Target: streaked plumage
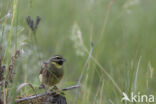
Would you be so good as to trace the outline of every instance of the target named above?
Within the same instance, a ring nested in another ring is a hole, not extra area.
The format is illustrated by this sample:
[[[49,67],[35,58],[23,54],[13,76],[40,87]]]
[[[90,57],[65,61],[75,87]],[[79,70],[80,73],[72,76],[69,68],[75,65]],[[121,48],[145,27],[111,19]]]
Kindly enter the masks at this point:
[[[57,55],[51,58],[41,66],[40,74],[39,77],[42,85],[43,84],[44,86],[48,86],[49,87],[54,86],[58,83],[59,83],[62,78],[64,74],[63,66],[63,62],[66,60],[62,57],[63,56]]]

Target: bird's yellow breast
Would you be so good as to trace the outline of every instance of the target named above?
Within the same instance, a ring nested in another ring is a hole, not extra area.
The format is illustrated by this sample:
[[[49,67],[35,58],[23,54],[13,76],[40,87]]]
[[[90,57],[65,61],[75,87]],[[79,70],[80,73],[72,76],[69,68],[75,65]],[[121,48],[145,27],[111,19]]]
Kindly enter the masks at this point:
[[[53,62],[52,63],[57,69],[61,69],[62,67],[62,65],[57,64],[59,63]]]

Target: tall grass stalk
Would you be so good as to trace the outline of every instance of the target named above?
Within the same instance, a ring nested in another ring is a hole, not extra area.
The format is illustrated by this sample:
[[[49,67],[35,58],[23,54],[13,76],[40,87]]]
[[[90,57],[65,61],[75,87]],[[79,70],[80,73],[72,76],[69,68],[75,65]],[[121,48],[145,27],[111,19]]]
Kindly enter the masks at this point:
[[[84,88],[85,92],[83,96],[84,96],[82,100],[82,103],[85,104],[91,103],[89,101],[90,95],[91,97],[91,92],[92,92],[90,87],[88,85],[90,78],[90,73],[91,65],[91,61],[89,61],[86,71],[86,73],[83,83]]]
[[[91,56],[91,58],[95,63],[104,73],[104,75],[105,73],[107,77],[111,80],[113,84],[121,95],[122,95],[122,91],[118,85],[114,80],[113,78],[104,68],[99,62],[99,61],[94,58],[96,57]],[[88,49],[84,46],[86,52],[89,53]]]
[[[139,69],[140,68],[141,56],[140,56],[137,66],[135,77],[134,81],[133,92],[135,93],[136,92],[137,82]]]
[[[106,27],[110,13],[114,0],[111,0],[108,5],[106,12],[106,14],[102,28],[99,39],[98,44],[99,46],[102,41]],[[100,48],[99,47],[99,49],[100,49]]]
[[[91,43],[91,48],[87,59],[86,62],[83,67],[78,81],[77,83],[79,86],[84,75],[85,70],[88,64],[92,54],[93,50],[93,45]],[[80,90],[76,89],[76,92],[74,100],[74,104],[76,104],[77,99],[78,95],[78,91]]]
[[[95,63],[106,75],[112,82],[115,87],[116,87],[120,94],[122,94],[122,91],[118,85],[114,80],[112,77],[103,67],[97,60],[98,54],[99,56],[99,50],[102,48],[97,48],[95,57],[91,56],[91,58]],[[115,0],[111,0],[108,5],[106,12],[106,16],[104,20],[104,22],[100,36],[99,40],[97,44],[100,46],[102,46],[99,44],[101,44],[105,30],[107,22],[108,22],[109,15],[114,1]],[[89,53],[88,48],[87,50],[86,46],[84,46],[85,51],[88,53]]]
[[[4,53],[4,57],[3,60],[5,60],[6,67],[10,66],[9,65],[9,61],[12,53],[13,54],[12,52],[11,54],[12,50],[11,52],[12,47],[13,33],[13,29],[16,23],[17,11],[18,0],[14,0],[13,3],[13,11],[12,15],[11,26],[8,38],[7,39],[7,45]],[[3,99],[4,103],[5,104],[7,104],[7,100],[6,96],[9,96],[7,95],[3,96],[6,98]],[[15,90],[12,90],[13,91],[8,91],[12,93],[12,95],[15,95]],[[15,96],[10,96],[13,98],[11,98],[12,100],[12,104],[14,101]],[[16,87],[14,85],[13,89]]]
[[[7,41],[7,45],[4,53],[4,59],[6,59],[6,65],[8,65],[10,56],[11,56],[9,50],[10,52],[12,40],[13,34],[13,27],[14,27],[17,14],[17,10],[18,0],[14,0],[13,3],[13,13],[11,23],[11,27]]]
[[[104,34],[108,20],[110,13],[114,0],[111,0],[108,5],[106,12],[106,17],[105,15],[104,21],[100,35],[99,40],[97,43],[97,50],[95,50],[96,52],[95,57],[97,60],[99,53],[99,52],[101,48],[101,44],[103,43],[102,40],[104,36]]]
[[[102,104],[103,98],[103,93],[104,85],[104,81],[103,79],[102,84],[100,91],[100,104]]]

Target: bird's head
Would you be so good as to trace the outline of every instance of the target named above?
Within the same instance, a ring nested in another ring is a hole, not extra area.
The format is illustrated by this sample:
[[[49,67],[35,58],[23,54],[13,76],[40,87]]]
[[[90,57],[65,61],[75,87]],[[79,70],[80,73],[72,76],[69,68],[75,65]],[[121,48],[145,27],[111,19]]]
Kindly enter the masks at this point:
[[[50,58],[51,65],[52,64],[59,69],[62,68],[63,64],[65,61],[65,60],[62,56],[58,55],[56,55]]]

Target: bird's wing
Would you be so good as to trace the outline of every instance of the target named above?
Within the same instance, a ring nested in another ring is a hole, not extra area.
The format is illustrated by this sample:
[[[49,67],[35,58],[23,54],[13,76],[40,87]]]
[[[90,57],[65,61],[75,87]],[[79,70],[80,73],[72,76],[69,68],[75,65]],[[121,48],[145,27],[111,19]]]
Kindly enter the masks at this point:
[[[46,62],[42,64],[41,69],[39,74],[42,74],[43,73],[43,69],[44,71],[47,67],[47,64],[49,63]]]
[[[39,75],[40,82],[42,82],[43,78],[44,69],[45,71],[47,68],[47,64],[49,63],[46,62],[42,64],[41,69]]]

